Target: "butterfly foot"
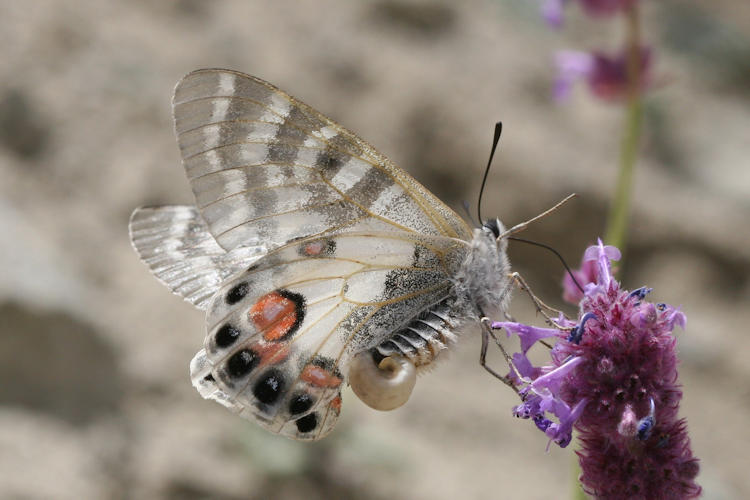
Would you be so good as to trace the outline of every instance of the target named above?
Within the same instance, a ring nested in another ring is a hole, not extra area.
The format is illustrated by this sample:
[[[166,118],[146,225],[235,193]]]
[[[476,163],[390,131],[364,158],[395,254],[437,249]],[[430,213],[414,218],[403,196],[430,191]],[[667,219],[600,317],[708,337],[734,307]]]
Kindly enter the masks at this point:
[[[416,366],[404,356],[392,355],[384,358],[377,363],[369,351],[358,354],[353,358],[349,373],[349,382],[355,394],[366,404],[375,410],[388,411],[399,407],[407,402],[416,382]]]

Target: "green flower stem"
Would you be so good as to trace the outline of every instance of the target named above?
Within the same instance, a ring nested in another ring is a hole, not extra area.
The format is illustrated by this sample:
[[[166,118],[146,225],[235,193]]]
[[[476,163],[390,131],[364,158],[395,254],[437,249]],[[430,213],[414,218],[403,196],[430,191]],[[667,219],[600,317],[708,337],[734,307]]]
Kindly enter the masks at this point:
[[[620,150],[619,170],[614,199],[608,217],[605,239],[606,243],[617,247],[624,253],[626,246],[629,214],[630,210],[634,171],[639,151],[643,110],[640,80],[641,55],[639,22],[637,5],[635,1],[626,14],[628,39],[628,70],[629,92]]]

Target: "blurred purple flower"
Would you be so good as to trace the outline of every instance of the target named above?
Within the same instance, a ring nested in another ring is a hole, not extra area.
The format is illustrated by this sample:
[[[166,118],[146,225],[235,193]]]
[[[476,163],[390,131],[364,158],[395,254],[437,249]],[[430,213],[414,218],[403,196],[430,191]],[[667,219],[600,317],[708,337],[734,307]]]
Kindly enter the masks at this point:
[[[492,328],[505,328],[509,335],[519,335],[523,352],[514,354],[510,377],[518,387],[523,402],[513,409],[514,416],[531,420],[552,441],[563,447],[570,443],[573,426],[579,431],[581,448],[578,454],[582,470],[581,481],[586,491],[597,498],[619,499],[632,498],[684,499],[699,496],[701,489],[694,480],[700,467],[691,450],[685,421],[677,417],[681,392],[677,380],[676,340],[671,331],[676,325],[685,326],[686,320],[684,313],[666,304],[653,304],[644,300],[650,289],[624,290],[611,274],[611,260],[620,258],[619,251],[600,242],[588,248],[583,258],[588,273],[580,280],[585,292],[581,297],[579,318],[576,322],[561,316],[556,321],[563,329],[540,328],[513,322],[494,322]],[[539,339],[557,337],[549,365],[535,367],[526,356],[527,352]]]
[[[592,93],[603,100],[616,101],[627,96],[629,87],[628,76],[628,54],[624,51],[615,55],[608,55],[597,52],[591,53],[567,50],[558,52],[555,57],[555,63],[558,73],[553,92],[556,99],[560,101],[565,99],[569,96],[571,87],[575,81],[581,79],[586,81]],[[651,49],[642,47],[639,60],[639,88],[643,91],[650,83],[650,72],[652,64]]]
[[[541,7],[542,16],[548,24],[556,28],[562,25],[563,17],[562,19],[565,0],[545,0]]]
[[[636,0],[577,0],[585,12],[593,17],[605,17],[622,11],[630,7]],[[551,26],[558,27],[562,25],[563,8],[567,0],[545,0],[542,6],[542,16]]]

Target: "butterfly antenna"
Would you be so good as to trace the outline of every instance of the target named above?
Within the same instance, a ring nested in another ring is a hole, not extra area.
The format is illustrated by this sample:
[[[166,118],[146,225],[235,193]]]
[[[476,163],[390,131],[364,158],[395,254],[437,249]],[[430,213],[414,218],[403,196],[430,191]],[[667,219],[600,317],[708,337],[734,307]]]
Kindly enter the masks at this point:
[[[502,129],[502,122],[496,122],[495,127],[494,136],[491,151],[487,165],[484,174],[478,198],[477,207],[477,212],[480,224],[480,226],[482,221],[481,214],[481,205],[482,197],[485,187],[492,161],[501,135]]]
[[[507,238],[511,240],[525,243],[543,248],[553,253],[560,261],[568,274],[576,286],[581,292],[581,293],[585,293],[582,287],[576,279],[572,272],[572,271],[562,256],[557,250],[550,246],[539,242],[511,236]]]
[[[506,238],[514,234],[522,231],[526,229],[528,225],[549,215],[558,209],[573,198],[578,194],[572,193],[556,204],[552,207],[538,215],[524,222],[518,224],[507,230],[503,233],[499,235],[496,239]]]

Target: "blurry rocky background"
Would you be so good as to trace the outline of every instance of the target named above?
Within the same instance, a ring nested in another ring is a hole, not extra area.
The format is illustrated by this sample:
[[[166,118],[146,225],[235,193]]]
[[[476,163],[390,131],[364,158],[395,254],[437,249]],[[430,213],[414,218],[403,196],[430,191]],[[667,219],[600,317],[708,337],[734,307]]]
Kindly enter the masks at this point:
[[[581,194],[575,202],[531,228],[525,236],[553,244],[576,266],[583,249],[599,235],[614,182],[622,109],[593,100],[581,87],[564,106],[551,102],[553,49],[617,46],[621,25],[585,21],[577,9],[569,10],[563,32],[551,32],[538,17],[538,3],[527,0],[305,2],[227,1],[1,0],[0,5],[0,483],[0,499],[350,499],[565,498],[571,490],[572,449],[545,451],[546,439],[529,423],[512,419],[513,394],[478,367],[478,333],[468,332],[448,359],[420,381],[410,403],[393,413],[372,412],[347,391],[342,419],[332,436],[311,446],[271,435],[200,398],[188,380],[188,362],[203,340],[203,314],[170,293],[139,263],[128,242],[127,219],[136,205],[192,202],[172,132],[170,103],[173,86],[183,74],[200,67],[229,67],[266,78],[361,134],[455,208],[465,199],[474,204],[496,119],[504,120],[505,132],[485,196],[484,213],[514,224],[539,212],[572,191]],[[644,2],[644,35],[658,47],[656,70],[665,83],[649,95],[643,154],[637,173],[632,231],[623,278],[627,287],[652,286],[654,300],[681,305],[689,317],[687,331],[678,333],[685,396],[681,411],[688,421],[707,499],[749,498],[748,457],[750,402],[750,307],[750,4],[733,0]],[[560,264],[540,248],[512,245],[512,262],[545,301],[559,305]],[[517,293],[511,311],[520,319],[535,320],[527,298]]]

